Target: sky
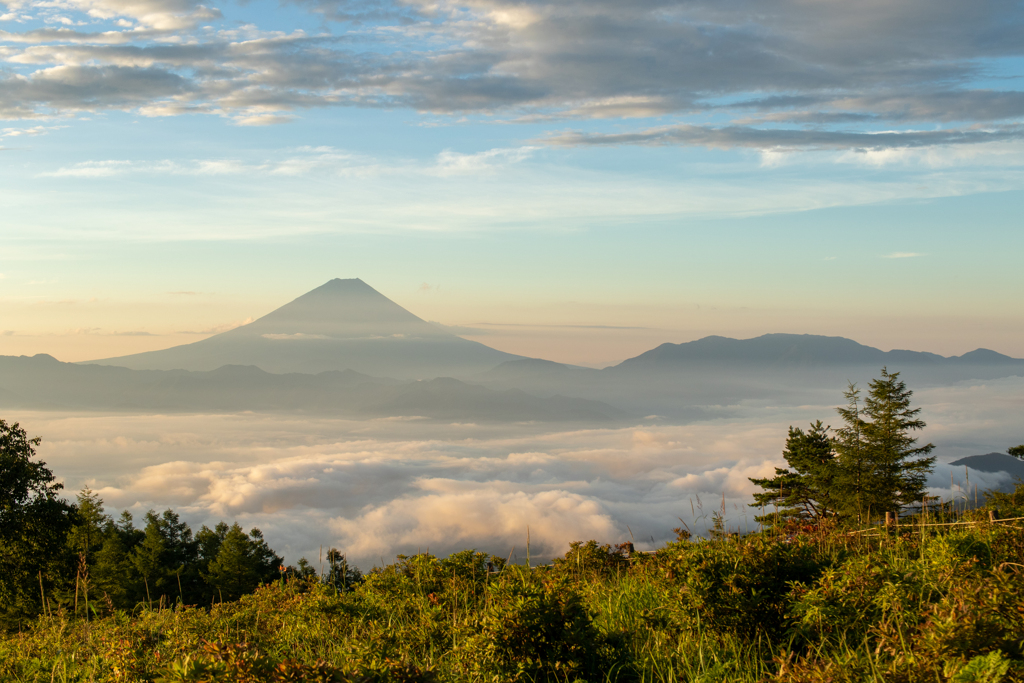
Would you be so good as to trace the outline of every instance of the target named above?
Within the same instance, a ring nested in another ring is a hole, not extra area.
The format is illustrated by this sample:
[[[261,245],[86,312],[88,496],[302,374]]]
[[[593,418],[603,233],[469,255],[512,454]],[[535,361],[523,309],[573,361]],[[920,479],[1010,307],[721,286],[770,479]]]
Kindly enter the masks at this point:
[[[1024,5],[1018,0],[869,0],[854,4],[837,0],[462,0],[259,0],[202,4],[191,0],[5,0],[0,15],[0,354],[48,353],[71,362],[189,343],[257,317],[335,277],[358,277],[418,315],[506,351],[589,365],[611,364],[666,341],[683,342],[714,333],[742,338],[775,331],[840,335],[886,349],[905,348],[957,355],[981,346],[1024,358],[1024,230]]]

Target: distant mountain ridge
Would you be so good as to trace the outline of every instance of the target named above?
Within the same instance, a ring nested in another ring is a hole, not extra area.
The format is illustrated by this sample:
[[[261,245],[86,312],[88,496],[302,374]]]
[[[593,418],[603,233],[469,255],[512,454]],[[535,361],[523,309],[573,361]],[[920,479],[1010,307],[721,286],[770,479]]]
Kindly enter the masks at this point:
[[[253,365],[271,373],[301,373],[310,374],[347,369],[371,375],[408,379],[423,379],[444,376],[466,376],[485,371],[505,361],[521,358],[454,335],[419,318],[381,294],[359,279],[334,279],[251,323],[197,342],[161,350],[91,361],[91,364],[112,365],[139,370],[172,370],[211,371],[226,365]]]
[[[903,350],[883,351],[846,338],[804,334],[768,334],[748,339],[736,339],[719,336],[709,336],[695,341],[678,344],[666,343],[614,366],[616,370],[680,364],[755,364],[762,368],[784,366],[873,365],[920,365],[931,366],[976,364],[1017,366],[1024,368],[1024,360],[1016,359],[985,349],[978,349],[958,357],[945,357],[934,353]]]
[[[412,382],[373,377],[349,370],[312,374],[272,374],[254,366],[226,365],[212,371],[160,370],[133,370],[121,367],[64,363],[42,354],[30,357],[0,356],[0,407],[24,409],[153,412],[293,411],[353,418],[402,416],[492,422],[603,422],[623,416],[622,412],[596,400],[558,396],[538,397],[516,389],[492,390],[446,377]]]

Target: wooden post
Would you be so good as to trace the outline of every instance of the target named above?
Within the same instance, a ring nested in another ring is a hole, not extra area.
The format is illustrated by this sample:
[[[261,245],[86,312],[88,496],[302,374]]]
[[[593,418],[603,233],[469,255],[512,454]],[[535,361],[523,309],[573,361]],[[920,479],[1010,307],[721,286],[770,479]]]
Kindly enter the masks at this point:
[[[632,558],[635,552],[634,545],[631,541],[624,544],[624,549],[626,550],[626,554],[627,558]]]
[[[891,526],[893,522],[892,517],[892,513],[888,511],[885,514],[885,525],[887,528]]]
[[[998,518],[997,513],[995,510],[989,510],[988,514],[990,523],[992,523],[996,522]]]

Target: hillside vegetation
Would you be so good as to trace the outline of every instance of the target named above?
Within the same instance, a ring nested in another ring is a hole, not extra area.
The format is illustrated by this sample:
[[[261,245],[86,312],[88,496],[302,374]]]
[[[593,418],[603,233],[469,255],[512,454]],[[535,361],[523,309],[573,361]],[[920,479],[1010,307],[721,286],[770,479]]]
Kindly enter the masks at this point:
[[[203,606],[139,604],[132,610],[118,609],[106,598],[83,605],[50,602],[47,612],[0,639],[0,679],[15,681],[821,681],[1024,681],[1024,530],[1018,521],[990,522],[986,508],[955,511],[948,506],[888,529],[876,527],[857,533],[824,525],[783,528],[745,536],[716,532],[714,538],[670,543],[653,554],[628,557],[625,550],[591,542],[574,544],[565,556],[544,567],[504,566],[501,560],[468,550],[442,559],[425,554],[406,557],[347,585],[291,570],[240,599]],[[1024,484],[1013,495],[997,494],[988,502],[1005,517],[1024,516]]]
[[[14,681],[953,681],[1024,681],[1024,530],[1018,522],[990,523],[985,509],[956,514],[959,524],[939,526],[909,525],[854,533],[821,526],[672,543],[652,554],[627,557],[625,551],[594,543],[574,544],[564,556],[545,567],[503,566],[501,561],[470,550],[441,559],[425,554],[401,558],[349,587],[292,572],[239,599],[203,606],[138,604],[133,610],[116,609],[107,598],[80,605],[50,602],[47,612],[0,640],[0,679]],[[991,503],[1018,517],[1024,510],[1023,486]],[[921,522],[953,517],[949,510]]]
[[[707,538],[694,539],[687,527],[654,554],[632,553],[632,546],[577,542],[548,566],[506,565],[504,559],[469,550],[443,558],[418,553],[363,575],[331,548],[318,568],[305,561],[286,568],[258,531],[224,523],[194,532],[172,511],[147,514],[145,527],[138,530],[129,514],[112,520],[99,497],[86,489],[73,505],[60,497],[61,486],[44,464],[33,460],[37,443],[18,425],[0,424],[0,680],[30,682],[416,683],[774,681],[790,683],[994,683],[1024,680],[1024,481],[1011,493],[988,493],[984,505],[971,505],[967,495],[945,502],[926,496],[925,477],[932,467],[931,444],[919,445],[913,433],[925,427],[899,374],[883,370],[862,401],[855,387],[847,389],[841,428],[790,429],[783,456],[789,466],[755,482],[760,531],[744,535],[728,530],[723,510],[713,515]],[[1011,455],[1024,455],[1024,445],[1009,449]]]

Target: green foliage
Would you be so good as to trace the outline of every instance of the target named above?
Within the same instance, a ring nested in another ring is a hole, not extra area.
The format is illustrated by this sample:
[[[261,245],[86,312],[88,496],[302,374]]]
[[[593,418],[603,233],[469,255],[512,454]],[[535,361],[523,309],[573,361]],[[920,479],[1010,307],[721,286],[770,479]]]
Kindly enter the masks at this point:
[[[350,590],[362,580],[362,575],[358,568],[349,564],[346,556],[335,548],[330,548],[327,554],[328,571],[324,581],[329,585],[342,592]]]
[[[1020,445],[1014,446],[1007,449],[1007,454],[1020,459],[1024,459],[1024,444]]]
[[[811,424],[807,432],[790,426],[783,456],[792,469],[777,468],[773,478],[750,478],[751,482],[762,488],[763,492],[753,494],[755,501],[750,507],[763,508],[767,513],[755,519],[763,524],[768,525],[793,519],[818,521],[836,513],[837,507],[835,481],[837,474],[836,457],[827,427],[820,420]]]
[[[718,633],[750,637],[759,633],[779,632],[785,628],[792,599],[791,591],[794,583],[811,583],[822,571],[829,561],[815,544],[806,542],[780,543],[767,536],[752,536],[744,539],[730,538],[715,542],[703,541],[694,544],[682,543],[672,544],[660,552],[669,575],[678,585],[678,599],[689,625],[712,630]]]
[[[943,673],[949,677],[950,683],[997,683],[1002,680],[1009,670],[1010,663],[999,650],[995,650],[985,655],[978,655],[961,667],[947,665]]]
[[[599,577],[607,576],[627,570],[630,565],[630,561],[627,557],[624,549],[625,545],[614,548],[609,544],[599,545],[596,541],[592,540],[585,543],[577,541],[571,543],[569,551],[562,557],[553,559],[552,567],[557,575],[577,580],[589,580]]]
[[[59,496],[62,486],[43,462],[35,461],[35,448],[40,442],[39,438],[28,438],[26,431],[16,423],[11,425],[0,419],[0,622],[9,625],[42,609],[44,595],[64,587],[73,559],[66,551],[66,537],[74,521],[74,508]]]
[[[1021,681],[1024,669],[1024,529],[984,522],[974,526],[863,537],[837,531],[784,537],[774,533],[668,545],[652,557],[607,569],[598,560],[611,549],[593,542],[575,544],[557,566],[531,569],[514,565],[489,573],[487,555],[467,550],[442,559],[421,553],[377,569],[347,591],[317,579],[299,579],[295,571],[238,599],[202,608],[179,606],[103,614],[90,622],[60,609],[0,638],[0,680],[25,682],[68,681],[334,681],[376,683],[547,681],[627,682],[642,681],[854,682]],[[588,571],[569,571],[573,553],[591,558]]]
[[[594,680],[602,669],[606,657],[602,651],[603,640],[593,625],[589,611],[580,593],[566,580],[544,581],[539,575],[517,567],[505,572],[489,591],[489,599],[479,618],[477,634],[469,641],[468,650],[474,665],[474,672],[487,680],[522,681]]]
[[[835,515],[854,521],[867,522],[921,503],[925,494],[925,481],[934,464],[934,457],[927,457],[935,445],[918,446],[913,433],[926,425],[919,417],[920,409],[911,407],[911,393],[897,372],[890,373],[883,367],[880,378],[870,382],[868,394],[862,401],[860,390],[852,383],[844,393],[847,404],[836,409],[844,424],[828,436],[829,429],[818,420],[807,432],[790,427],[784,455],[790,468],[777,468],[774,477],[750,479],[763,490],[756,494],[753,506],[772,511],[757,518],[765,526],[784,524],[794,519],[818,522]]]
[[[932,443],[917,447],[917,439],[910,433],[924,428],[926,423],[918,417],[921,409],[909,407],[912,393],[900,379],[898,372],[890,373],[883,367],[880,379],[871,381],[863,412],[867,418],[860,426],[862,437],[861,446],[870,466],[866,473],[857,472],[858,485],[866,495],[857,501],[858,510],[871,509],[881,514],[887,511],[895,512],[922,501],[925,491],[925,480],[935,461],[935,457],[925,457],[935,448]],[[840,491],[845,479],[841,478],[837,483]],[[840,473],[843,464],[840,457]]]

